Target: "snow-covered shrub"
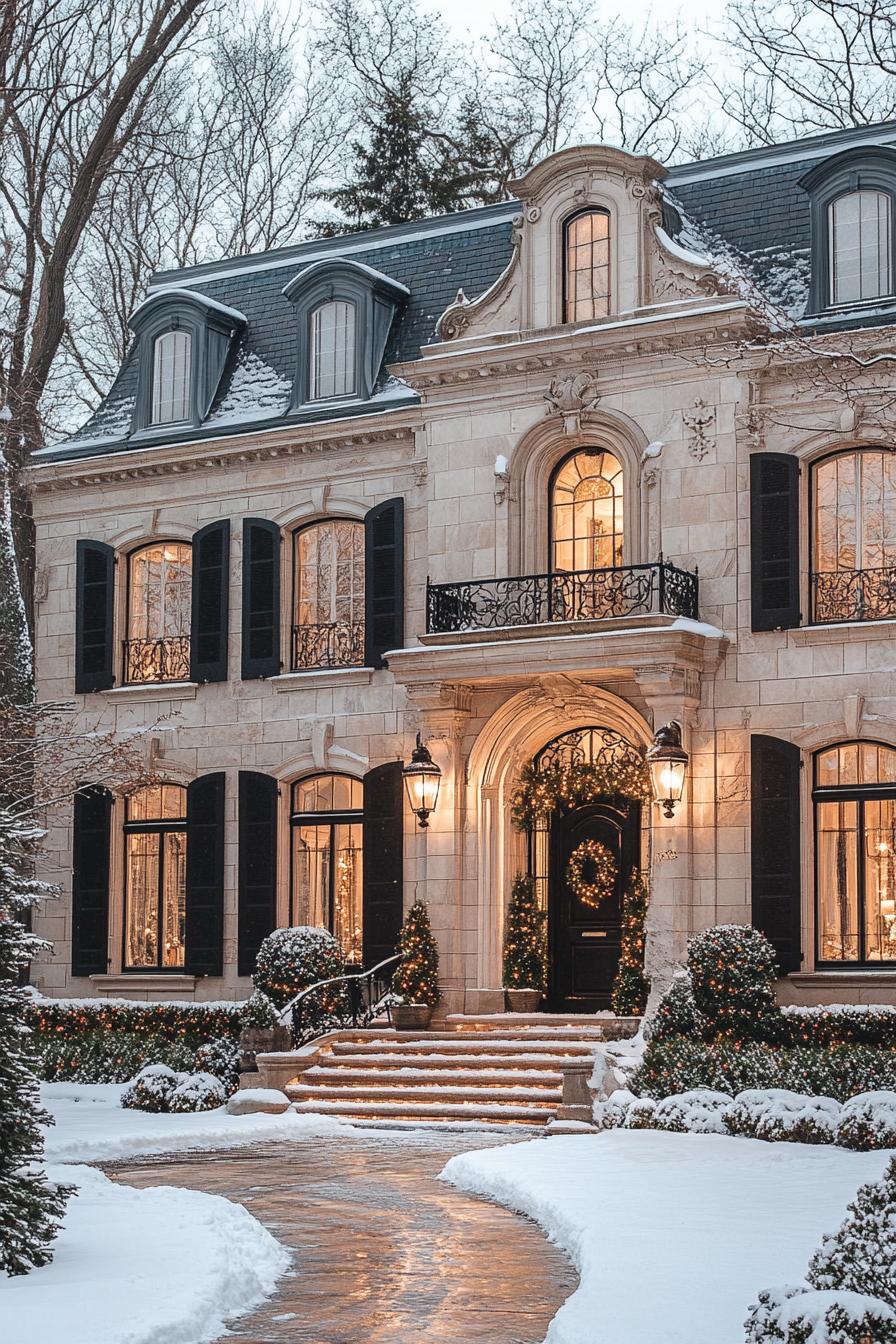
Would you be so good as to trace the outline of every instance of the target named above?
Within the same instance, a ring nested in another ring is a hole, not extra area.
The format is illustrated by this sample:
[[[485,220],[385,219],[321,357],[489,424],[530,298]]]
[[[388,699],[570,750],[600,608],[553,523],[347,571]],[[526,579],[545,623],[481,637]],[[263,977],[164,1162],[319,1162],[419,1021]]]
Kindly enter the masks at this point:
[[[642,1061],[629,1080],[630,1089],[638,1094],[660,1098],[697,1089],[708,1089],[733,1095],[748,1088],[777,1086],[780,1082],[780,1052],[756,1042],[739,1047],[725,1043],[712,1046],[698,1040],[674,1039],[649,1042]]]
[[[888,1005],[866,1005],[833,1004],[817,1006],[787,1005],[781,1011],[781,1039],[784,1044],[817,1046],[848,1045],[892,1046],[896,1040],[896,1007]]]
[[[240,1013],[240,1023],[241,1029],[268,1029],[278,1026],[280,1021],[275,1005],[268,995],[259,990],[255,990],[242,1006]]]
[[[841,1106],[833,1098],[808,1096],[780,1088],[747,1090],[739,1094],[724,1117],[724,1125],[729,1133],[773,1142],[782,1141],[829,1144],[834,1143]]]
[[[210,1110],[223,1106],[227,1099],[225,1088],[219,1079],[206,1072],[197,1072],[189,1075],[177,1084],[169,1096],[168,1109],[173,1113],[184,1113]]]
[[[209,1073],[221,1082],[228,1097],[238,1089],[240,1080],[239,1067],[239,1057],[240,1053],[238,1043],[228,1038],[219,1038],[199,1047],[195,1055],[194,1067],[197,1071]]]
[[[185,1073],[178,1072],[161,1063],[155,1063],[142,1068],[121,1096],[121,1105],[126,1108],[152,1112],[167,1112],[170,1108],[170,1099],[176,1087],[189,1075]]]
[[[630,1105],[637,1100],[632,1092],[625,1089],[619,1089],[614,1092],[605,1101],[596,1101],[593,1110],[593,1115],[595,1123],[599,1128],[606,1129],[620,1128],[624,1125],[627,1112]]]
[[[659,1041],[680,1037],[693,1038],[702,1035],[703,1025],[699,1022],[689,973],[680,969],[675,974],[671,984],[659,1004],[650,1029],[650,1040]]]
[[[656,1103],[651,1097],[637,1097],[626,1107],[625,1116],[621,1126],[628,1129],[649,1129],[654,1128],[653,1122]]]
[[[884,1148],[896,1148],[896,1091],[867,1091],[852,1097],[843,1105],[838,1126],[837,1141],[842,1146],[861,1151]]]
[[[141,1034],[102,1030],[72,1035],[47,1036],[40,1042],[40,1076],[45,1081],[61,1081],[83,1083],[121,1083],[132,1079],[147,1064],[162,1063],[175,1070],[188,1070],[192,1067],[196,1048],[186,1040],[170,1041]]]
[[[745,925],[718,925],[695,935],[688,943],[688,964],[696,1009],[701,1018],[705,1037],[709,1040],[727,1039],[734,1042],[775,1040],[779,1013],[774,991],[778,970],[774,949],[768,939],[755,928]]]
[[[846,1291],[836,1292],[788,1287],[762,1291],[745,1324],[745,1344],[869,1344],[896,1344],[896,1313],[885,1303],[877,1299]]]
[[[881,1180],[862,1186],[848,1209],[847,1217],[835,1234],[826,1237],[810,1263],[808,1278],[813,1287],[825,1290],[846,1290],[880,1299],[896,1310],[896,1158],[893,1158]]]
[[[279,1009],[303,989],[317,982],[343,974],[344,960],[339,943],[327,930],[309,925],[274,930],[263,940],[257,957],[253,980],[255,988],[267,995]]]
[[[668,1097],[658,1102],[653,1115],[652,1128],[674,1132],[709,1133],[724,1134],[728,1132],[724,1123],[724,1116],[734,1100],[729,1094],[708,1089],[697,1089]]]

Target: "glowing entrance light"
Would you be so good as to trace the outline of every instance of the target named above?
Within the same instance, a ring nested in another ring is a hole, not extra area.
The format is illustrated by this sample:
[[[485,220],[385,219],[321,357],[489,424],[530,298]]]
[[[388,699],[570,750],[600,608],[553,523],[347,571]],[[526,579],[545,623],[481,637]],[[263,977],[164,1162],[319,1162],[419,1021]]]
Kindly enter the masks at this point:
[[[439,792],[441,777],[441,770],[433,760],[427,747],[423,744],[421,734],[418,733],[411,761],[403,766],[402,771],[408,798],[411,808],[417,817],[419,826],[423,829],[427,828],[429,815],[435,810]]]
[[[655,733],[653,743],[646,753],[646,758],[650,771],[655,801],[663,807],[664,817],[673,818],[676,804],[681,801],[689,756],[681,744],[681,725],[674,721],[659,728]]]

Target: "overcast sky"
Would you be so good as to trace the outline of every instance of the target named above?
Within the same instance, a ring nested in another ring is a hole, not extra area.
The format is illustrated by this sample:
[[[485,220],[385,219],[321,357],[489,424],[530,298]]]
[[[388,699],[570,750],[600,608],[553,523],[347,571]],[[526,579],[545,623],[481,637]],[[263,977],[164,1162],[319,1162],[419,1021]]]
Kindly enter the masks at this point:
[[[459,36],[478,36],[488,28],[493,16],[504,17],[512,7],[512,0],[429,0],[428,7],[438,12]],[[683,21],[697,29],[704,29],[711,24],[713,16],[718,16],[723,7],[721,0],[714,4],[699,0],[683,6],[680,0],[627,0],[620,8],[626,18],[644,20],[652,18],[661,20],[674,19],[680,15]]]

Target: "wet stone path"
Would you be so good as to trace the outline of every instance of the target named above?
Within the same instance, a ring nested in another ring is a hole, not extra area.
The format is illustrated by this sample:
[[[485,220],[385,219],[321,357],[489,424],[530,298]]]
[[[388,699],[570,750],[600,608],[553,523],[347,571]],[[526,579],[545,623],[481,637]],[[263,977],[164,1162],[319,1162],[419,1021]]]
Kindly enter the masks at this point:
[[[454,1153],[493,1145],[503,1137],[492,1133],[409,1132],[405,1134],[347,1131],[344,1136],[116,1164],[106,1169],[111,1177],[139,1187],[162,1184],[184,1186],[226,1196],[244,1204],[295,1256],[294,1267],[279,1282],[278,1291],[256,1312],[235,1320],[226,1339],[250,1344],[487,1344],[541,1344],[552,1316],[577,1285],[575,1274],[565,1257],[528,1220],[459,1192],[435,1178]]]

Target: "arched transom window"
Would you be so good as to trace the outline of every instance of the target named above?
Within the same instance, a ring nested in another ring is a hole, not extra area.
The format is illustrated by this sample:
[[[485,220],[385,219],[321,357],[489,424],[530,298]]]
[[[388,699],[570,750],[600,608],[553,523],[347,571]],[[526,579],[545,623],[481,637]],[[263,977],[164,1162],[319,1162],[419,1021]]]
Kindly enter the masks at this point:
[[[878,298],[893,293],[893,278],[891,272],[892,245],[891,196],[885,192],[873,190],[859,190],[836,197],[828,207],[828,229],[830,260],[830,303],[845,304]]]
[[[363,953],[363,782],[342,775],[322,774],[298,781],[293,787],[291,818],[292,843],[293,923],[327,928],[338,939],[348,961],[359,964]]]
[[[129,556],[125,681],[132,683],[189,680],[192,577],[192,548],[189,543],[159,542],[140,548]]]
[[[296,532],[294,543],[295,591],[295,619],[293,635],[293,667],[298,670],[322,667],[361,666],[364,662],[364,566],[365,530],[363,522],[334,519],[313,524]]]
[[[563,462],[554,475],[551,488],[551,567],[554,572],[595,570],[621,565],[623,558],[623,473],[620,461],[609,451],[585,449],[577,452]]]
[[[816,844],[816,930],[817,958],[820,963],[876,964],[896,961],[896,750],[886,745],[854,742],[826,749],[816,755],[814,786]]]
[[[152,397],[151,420],[154,424],[178,423],[190,419],[191,369],[192,339],[190,333],[182,329],[172,329],[156,338],[153,349]]]
[[[833,455],[816,463],[813,474],[813,619],[817,622],[850,621],[896,617],[896,452],[866,449]]]
[[[606,210],[594,209],[581,212],[568,219],[564,227],[564,321],[569,322],[592,320],[607,316],[610,310],[610,216]]]
[[[126,866],[124,965],[126,970],[175,970],[184,968],[186,881],[186,788],[171,784],[160,784],[137,791],[126,800],[124,825]]]
[[[355,363],[355,304],[344,300],[332,300],[317,307],[311,315],[310,399],[315,400],[350,396],[356,392]]]

